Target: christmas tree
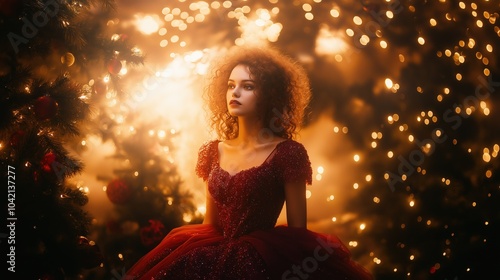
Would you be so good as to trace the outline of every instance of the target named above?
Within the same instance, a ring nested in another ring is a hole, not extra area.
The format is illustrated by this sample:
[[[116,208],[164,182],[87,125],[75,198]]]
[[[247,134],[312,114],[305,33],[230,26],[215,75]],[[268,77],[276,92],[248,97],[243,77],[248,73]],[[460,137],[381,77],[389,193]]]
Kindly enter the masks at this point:
[[[88,276],[104,279],[122,279],[125,271],[160,242],[171,229],[189,223],[201,223],[201,217],[191,201],[191,194],[182,188],[183,183],[171,158],[171,154],[175,148],[172,142],[176,132],[159,128],[157,124],[166,122],[159,120],[153,123],[139,124],[126,135],[122,135],[114,140],[115,153],[110,156],[115,163],[112,178],[105,174],[100,174],[99,179],[105,183],[106,196],[113,205],[112,210],[97,221],[93,227],[93,234],[101,248],[104,256],[104,264],[103,269],[98,269]]]
[[[499,216],[498,159],[498,99],[497,95],[500,79],[498,69],[499,23],[499,1],[407,1],[389,0],[331,1],[293,1],[263,0],[259,1],[221,1],[203,2],[175,1],[167,4],[159,2],[157,10],[148,15],[150,20],[156,18],[157,28],[143,37],[155,42],[151,52],[168,64],[167,54],[184,54],[209,48],[215,52],[231,46],[260,42],[274,45],[299,61],[309,71],[313,93],[310,118],[305,120],[305,130],[322,122],[325,115],[335,122],[335,126],[324,126],[318,138],[325,141],[339,135],[346,143],[312,141],[303,141],[307,148],[315,148],[314,144],[321,143],[325,156],[312,155],[315,172],[315,183],[308,190],[310,206],[312,200],[324,207],[317,213],[310,211],[310,215],[326,217],[322,232],[340,232],[352,251],[354,258],[366,264],[378,279],[477,279],[489,274],[499,259],[493,252],[498,251]],[[349,162],[340,163],[356,167],[327,182],[327,176],[336,172],[315,159],[338,161],[330,147],[342,147],[350,155]],[[332,193],[318,200],[317,195],[328,192]],[[345,206],[335,208],[340,202]]]
[[[105,24],[112,14],[114,5],[113,1],[59,1],[11,0],[0,3],[0,32],[2,39],[0,46],[0,153],[3,178],[8,183],[7,220],[7,240],[2,240],[2,252],[7,252],[9,279],[62,279],[75,278],[85,270],[100,265],[103,259],[100,251],[93,241],[89,240],[91,216],[82,208],[88,201],[86,194],[68,179],[83,170],[83,165],[71,150],[71,144],[81,133],[82,124],[88,119],[90,111],[89,101],[97,92],[91,78],[106,75],[116,75],[122,59],[140,63],[141,57],[131,50],[126,41],[114,40],[105,28]]]

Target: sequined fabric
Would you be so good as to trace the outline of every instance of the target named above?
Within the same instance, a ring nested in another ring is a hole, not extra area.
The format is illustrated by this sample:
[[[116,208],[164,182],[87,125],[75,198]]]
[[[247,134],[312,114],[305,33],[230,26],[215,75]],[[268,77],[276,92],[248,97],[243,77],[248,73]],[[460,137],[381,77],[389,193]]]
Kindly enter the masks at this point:
[[[196,171],[199,176],[208,181],[209,191],[213,197],[219,211],[219,217],[224,237],[234,238],[258,229],[268,229],[273,228],[282,209],[284,201],[284,184],[286,180],[298,180],[311,182],[311,168],[307,154],[303,146],[294,141],[288,140],[278,144],[266,161],[259,166],[238,172],[232,176],[220,167],[218,159],[218,141],[211,142],[201,149]]]
[[[172,230],[159,245],[146,255],[128,271],[127,276],[133,276],[138,279],[291,279],[372,279],[366,270],[351,260],[348,250],[336,236],[317,233],[304,229],[281,226],[275,226],[285,200],[284,187],[286,182],[299,180],[310,184],[312,172],[307,152],[301,144],[292,140],[287,140],[278,144],[266,161],[260,165],[244,170],[232,175],[220,167],[218,152],[218,141],[208,141],[199,150],[196,174],[208,182],[208,189],[214,200],[219,214],[220,228],[205,224],[184,226]]]

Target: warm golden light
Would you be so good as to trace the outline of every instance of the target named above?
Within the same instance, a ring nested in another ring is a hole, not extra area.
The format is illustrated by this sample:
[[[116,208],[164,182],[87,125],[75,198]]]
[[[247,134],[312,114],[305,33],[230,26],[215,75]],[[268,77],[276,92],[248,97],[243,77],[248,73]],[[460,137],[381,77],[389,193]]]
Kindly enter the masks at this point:
[[[250,13],[250,7],[246,6],[247,9],[235,15],[239,19],[238,22],[241,28],[242,32],[241,37],[236,40],[236,45],[242,45],[246,43],[250,42],[254,44],[260,43],[262,44],[268,41],[270,42],[274,42],[278,40],[281,31],[283,27],[281,23],[274,23],[272,20],[272,16],[270,11],[266,9],[257,9],[252,17],[248,17],[244,14]]]
[[[359,162],[360,160],[360,156],[357,154],[356,153],[353,157],[353,158],[355,162]]]
[[[347,50],[347,44],[343,38],[342,32],[338,31],[332,31],[327,25],[323,25],[320,29],[317,36],[316,40],[315,53],[322,55],[332,55],[336,54],[341,53]]]
[[[408,231],[414,228],[416,215],[420,227],[450,227],[438,217],[418,212],[428,203],[418,192],[421,186],[414,182],[437,182],[435,187],[455,195],[464,182],[454,176],[436,173],[434,160],[453,159],[449,147],[466,149],[475,164],[475,181],[490,183],[497,177],[495,166],[500,146],[494,143],[465,142],[452,130],[468,131],[469,120],[479,123],[495,115],[496,101],[483,99],[457,105],[458,101],[474,93],[472,86],[481,86],[483,94],[493,87],[488,84],[494,77],[498,50],[494,35],[500,36],[500,27],[493,26],[498,18],[498,13],[466,1],[437,0],[443,13],[424,12],[421,5],[405,4],[403,16],[396,8],[398,1],[362,1],[345,10],[343,1],[336,4],[320,0],[296,1],[289,6],[285,0],[266,0],[257,5],[251,1],[180,1],[164,2],[158,9],[159,15],[137,14],[132,22],[112,21],[134,29],[134,33],[152,40],[159,52],[150,56],[163,58],[168,62],[152,63],[138,71],[127,58],[117,55],[122,63],[119,78],[138,87],[125,89],[133,94],[130,100],[121,100],[120,92],[112,87],[116,73],[92,78],[109,83],[102,93],[117,138],[141,132],[139,123],[161,119],[156,127],[145,129],[146,139],[162,142],[174,141],[175,150],[165,146],[151,147],[156,155],[177,166],[185,185],[196,197],[194,213],[181,215],[182,222],[189,223],[206,214],[204,186],[192,170],[196,163],[196,151],[202,139],[210,139],[213,135],[198,135],[207,128],[202,108],[203,81],[212,57],[223,53],[229,45],[265,45],[274,43],[299,59],[311,76],[313,94],[318,104],[331,97],[340,102],[358,99],[363,106],[354,106],[350,103],[324,103],[327,110],[334,104],[335,114],[327,112],[329,119],[334,119],[317,132],[307,127],[299,133],[310,155],[314,181],[305,191],[314,227],[323,228],[343,226],[347,233],[361,234],[363,238],[350,236],[349,246],[365,250],[374,243],[363,244],[372,232],[389,225],[394,230]],[[384,221],[359,222],[368,219],[348,207],[351,199],[362,198],[368,209],[387,209],[395,200],[383,193],[398,192],[403,210],[411,214],[404,224]],[[472,18],[464,29],[470,31],[444,44],[436,44],[434,36],[460,22],[464,14]],[[426,256],[411,244],[395,241],[390,248],[404,248],[404,261],[422,259]],[[402,20],[409,14],[422,17],[410,27],[409,40],[393,40],[396,31],[407,31]],[[393,259],[375,248],[363,260],[374,266]],[[119,164],[135,178],[149,173],[133,164],[131,156]],[[91,150],[94,143],[88,137],[77,139],[78,148]],[[402,275],[410,275],[410,269],[391,263],[388,269]],[[465,203],[476,211],[486,205],[479,197]],[[124,37],[114,31],[105,37],[117,45]],[[425,76],[435,72],[439,75],[439,83],[431,83]],[[167,197],[164,202],[170,207],[178,205],[177,198]],[[144,41],[141,49],[137,48],[135,54],[150,53]],[[382,176],[389,185],[396,183],[390,190],[379,184]],[[435,260],[424,269],[440,269],[440,264]],[[134,80],[136,72],[148,72],[148,77]],[[149,183],[139,186],[142,191],[151,191],[154,186]],[[486,199],[494,199],[494,191],[482,193]],[[90,184],[86,183],[78,188],[88,194]],[[438,253],[449,256],[455,253],[445,248]],[[101,124],[102,131],[110,131],[111,124]],[[155,167],[156,160],[143,161],[149,167]],[[454,248],[452,237],[446,247]],[[69,59],[65,56],[62,62],[69,66]],[[290,9],[294,9],[293,18],[288,18]],[[0,142],[0,150],[9,144]]]
[[[385,80],[385,84],[388,89],[391,89],[393,87],[393,83],[391,79],[387,78]]]
[[[330,11],[330,15],[335,18],[338,18],[340,15],[340,13],[338,9],[334,8],[333,7]]]
[[[307,199],[311,198],[312,194],[313,193],[309,190],[306,190],[306,199]]]
[[[135,24],[138,30],[142,33],[146,35],[149,35],[154,33],[158,31],[160,27],[160,21],[154,17],[150,15],[143,16],[145,17],[136,16],[136,20]]]

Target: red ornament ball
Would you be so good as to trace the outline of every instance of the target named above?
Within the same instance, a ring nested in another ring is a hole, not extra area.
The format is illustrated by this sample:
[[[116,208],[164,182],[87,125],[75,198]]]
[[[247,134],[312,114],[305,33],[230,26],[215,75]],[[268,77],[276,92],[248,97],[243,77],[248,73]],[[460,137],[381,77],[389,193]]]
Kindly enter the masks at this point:
[[[112,59],[108,62],[107,66],[108,72],[114,75],[120,74],[118,73],[121,71],[122,67],[121,61],[117,59]]]
[[[53,163],[56,161],[56,156],[53,152],[49,152],[45,154],[41,162],[41,166],[43,171],[47,172],[51,172]]]
[[[144,246],[148,247],[152,247],[156,245],[163,239],[167,232],[165,227],[160,220],[153,220],[151,219],[148,226],[145,226],[140,229],[140,234],[141,242]]]
[[[35,101],[34,108],[35,116],[40,120],[45,120],[53,118],[57,113],[58,109],[58,104],[52,97],[48,96],[41,96]]]
[[[123,180],[119,179],[115,179],[108,183],[106,190],[106,193],[110,201],[116,204],[123,204],[129,201],[132,195],[132,192],[130,188]]]

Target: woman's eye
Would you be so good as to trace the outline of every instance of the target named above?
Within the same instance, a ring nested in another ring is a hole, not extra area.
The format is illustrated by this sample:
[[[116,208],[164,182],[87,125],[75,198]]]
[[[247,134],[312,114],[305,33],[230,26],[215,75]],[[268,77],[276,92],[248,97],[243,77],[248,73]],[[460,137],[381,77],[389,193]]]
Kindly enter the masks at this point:
[[[253,90],[254,88],[254,86],[252,85],[246,85],[243,87],[247,90]]]
[[[233,89],[236,87],[232,84],[228,84],[228,89]]]

